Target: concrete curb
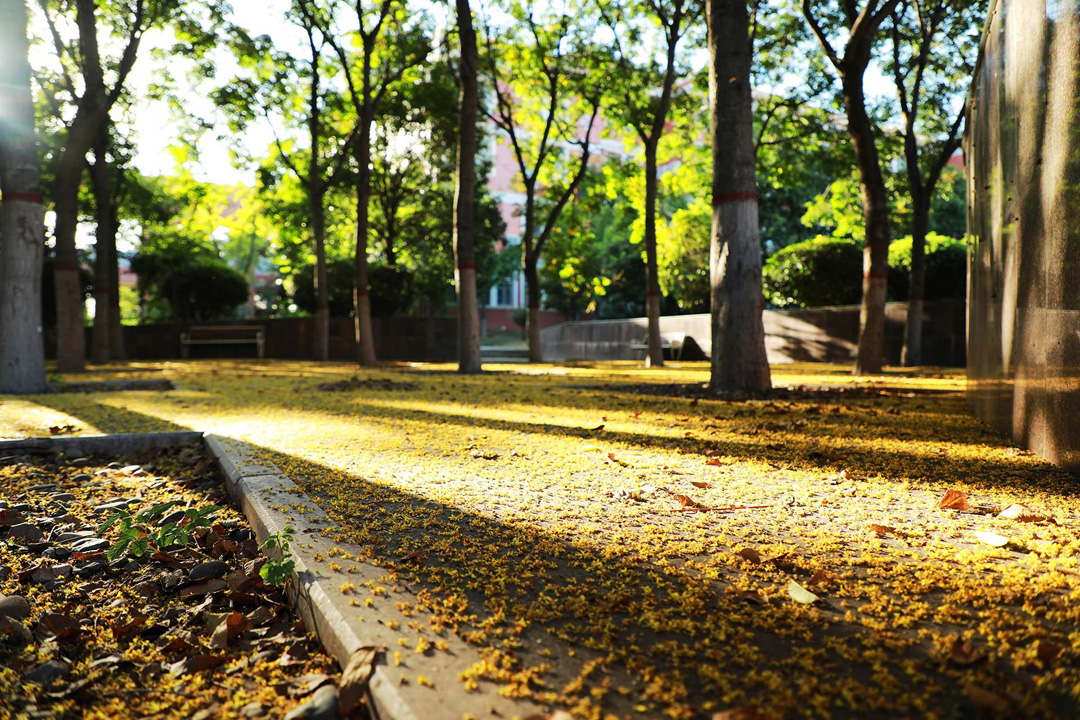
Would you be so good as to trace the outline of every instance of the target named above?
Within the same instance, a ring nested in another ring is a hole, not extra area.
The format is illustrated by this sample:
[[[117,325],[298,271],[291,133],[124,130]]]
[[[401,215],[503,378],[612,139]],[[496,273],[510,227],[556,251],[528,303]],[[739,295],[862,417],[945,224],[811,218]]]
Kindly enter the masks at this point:
[[[43,454],[61,452],[69,456],[82,456],[98,454],[130,454],[151,448],[155,449],[200,442],[204,433],[189,431],[175,432],[141,433],[57,437],[49,438],[31,438],[0,441],[0,456],[22,453],[27,454]]]
[[[375,566],[341,559],[342,572],[329,568],[330,550],[362,557],[362,547],[332,540],[337,527],[315,503],[274,465],[259,459],[251,447],[242,442],[207,434],[204,439],[208,453],[219,461],[225,475],[227,488],[250,522],[259,541],[289,526],[294,537],[291,552],[295,562],[294,575],[288,594],[307,624],[344,668],[354,651],[367,647],[385,648],[369,682],[370,697],[379,720],[459,720],[467,715],[508,718],[547,717],[545,709],[534,704],[501,697],[492,683],[482,683],[477,691],[466,692],[459,673],[483,661],[478,652],[450,631],[437,638],[447,643],[447,651],[430,650],[420,655],[415,650],[419,636],[433,644],[437,637],[425,626],[419,634],[408,625],[425,617],[408,609],[418,607],[417,597],[406,588],[395,586],[387,574]],[[356,591],[342,592],[343,583],[355,584]],[[433,685],[419,685],[418,677],[425,676]],[[369,591],[376,587],[383,588],[376,596]],[[369,596],[375,605],[364,604]]]

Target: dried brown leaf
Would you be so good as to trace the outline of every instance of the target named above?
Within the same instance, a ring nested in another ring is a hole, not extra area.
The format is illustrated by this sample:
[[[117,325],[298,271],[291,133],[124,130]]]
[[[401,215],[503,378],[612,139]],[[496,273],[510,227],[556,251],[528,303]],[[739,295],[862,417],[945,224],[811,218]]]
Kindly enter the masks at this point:
[[[737,554],[744,559],[755,564],[760,564],[765,561],[759,552],[751,548],[745,548],[740,550]]]
[[[1008,698],[975,684],[967,684],[964,689],[966,694],[975,706],[980,715],[987,714],[1006,714],[1011,710],[1012,704]]]
[[[1041,639],[1036,641],[1036,655],[1040,661],[1047,665],[1051,665],[1055,663],[1059,657],[1064,651],[1064,647],[1050,641]]]
[[[39,626],[46,634],[54,637],[59,640],[64,640],[73,637],[79,633],[81,629],[78,621],[69,616],[57,613],[47,613],[40,618]]]
[[[147,619],[145,616],[136,616],[127,622],[117,623],[113,624],[112,628],[112,632],[115,639],[119,639],[137,632],[142,629]]]
[[[734,593],[736,597],[756,605],[766,605],[767,603],[764,597],[756,591],[750,590],[736,590]]]
[[[695,487],[701,489],[707,489],[711,487],[710,483],[705,482],[695,481],[691,481],[691,484]]]
[[[712,715],[712,720],[764,720],[764,716],[755,708],[751,707],[739,707],[717,712]]]
[[[228,588],[228,583],[223,579],[211,579],[204,582],[195,584],[182,589],[180,593],[181,600],[191,597],[210,594],[224,590]]]
[[[968,643],[957,637],[953,642],[948,655],[947,660],[952,663],[959,666],[968,666],[973,665],[983,660],[985,656],[974,648]]]
[[[971,510],[971,506],[967,499],[966,493],[953,489],[948,489],[939,501],[938,508],[942,509],[962,511],[967,511]]]
[[[228,658],[220,655],[206,654],[201,654],[186,658],[171,665],[169,669],[170,674],[177,676],[213,669],[227,662]]]
[[[361,703],[366,691],[380,648],[372,647],[362,647],[352,653],[342,673],[339,683],[339,708],[342,716],[346,716]]]
[[[674,494],[673,497],[685,508],[698,508],[702,507],[701,505],[686,495],[680,494]]]

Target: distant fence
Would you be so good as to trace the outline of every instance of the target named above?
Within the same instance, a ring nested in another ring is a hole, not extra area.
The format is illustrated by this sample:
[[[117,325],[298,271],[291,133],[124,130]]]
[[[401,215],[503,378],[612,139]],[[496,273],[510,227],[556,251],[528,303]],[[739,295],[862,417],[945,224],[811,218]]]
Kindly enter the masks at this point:
[[[429,318],[392,317],[372,319],[377,357],[381,360],[449,362],[457,359],[457,321],[453,318]],[[265,330],[265,358],[307,360],[314,355],[314,318],[285,318],[206,323],[216,325],[261,325]],[[177,359],[181,357],[180,334],[202,322],[124,326],[125,351],[130,360],[154,360]],[[352,320],[347,318],[330,318],[329,354],[332,360],[350,361],[356,359],[357,351]],[[235,357],[256,357],[254,345],[193,346],[190,350],[190,358]],[[46,335],[46,350],[50,359],[55,353],[55,335],[49,331]],[[87,330],[87,343],[91,339]]]
[[[854,360],[858,340],[859,306],[841,306],[800,310],[766,311],[763,318],[766,335],[766,347],[770,363],[811,362],[848,362]],[[542,331],[541,338],[544,360],[554,362],[581,360],[619,360],[640,359],[640,352],[635,358],[630,345],[640,342],[647,332],[647,321],[644,317],[622,320],[594,321],[565,323]],[[925,302],[924,319],[923,356],[926,365],[963,366],[965,362],[965,303],[961,301]],[[706,314],[661,317],[661,333],[684,333],[695,342],[688,343],[683,355],[683,360],[702,359],[711,352],[710,316]],[[886,310],[886,355],[888,364],[898,364],[900,360],[907,303],[888,303]]]

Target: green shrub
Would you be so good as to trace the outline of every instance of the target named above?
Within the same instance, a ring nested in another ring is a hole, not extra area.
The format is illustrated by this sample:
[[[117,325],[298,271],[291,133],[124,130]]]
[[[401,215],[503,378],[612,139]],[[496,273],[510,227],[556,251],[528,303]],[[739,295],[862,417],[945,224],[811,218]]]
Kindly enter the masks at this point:
[[[800,308],[857,304],[861,301],[863,267],[862,244],[851,239],[820,236],[784,248],[769,258],[763,266],[763,287],[766,300],[774,306],[781,308]],[[926,300],[964,299],[966,291],[967,251],[965,241],[931,233],[927,237]],[[890,243],[889,255],[888,300],[893,301],[907,301],[912,240],[909,236]]]
[[[766,300],[775,307],[813,307],[854,304],[861,301],[862,253],[861,243],[851,239],[820,236],[785,247],[767,259],[763,268],[763,287]]]
[[[924,299],[928,301],[950,299],[963,299],[966,295],[967,249],[965,241],[931,232],[926,236],[926,271]],[[892,242],[889,249],[889,296],[891,300],[906,301],[908,297],[911,258],[912,238],[908,236]]]
[[[202,322],[230,317],[236,308],[248,300],[248,284],[243,274],[232,268],[224,261],[207,254],[189,254],[170,249],[163,251],[141,251],[132,259],[131,268],[138,275],[144,320],[154,322]]]
[[[369,294],[372,316],[388,316],[408,308],[414,292],[414,283],[410,274],[404,267],[369,262],[368,273]],[[348,259],[341,259],[327,262],[328,284],[328,302],[331,317],[353,317],[354,310],[355,263]],[[316,307],[313,265],[302,265],[293,274],[293,301],[300,310],[314,314]]]

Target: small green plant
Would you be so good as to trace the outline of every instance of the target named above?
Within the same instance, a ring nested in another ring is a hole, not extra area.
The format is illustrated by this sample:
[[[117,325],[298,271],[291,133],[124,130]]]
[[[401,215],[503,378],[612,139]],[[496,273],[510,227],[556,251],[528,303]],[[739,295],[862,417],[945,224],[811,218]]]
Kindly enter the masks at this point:
[[[133,557],[140,557],[146,554],[151,546],[159,550],[186,545],[192,531],[198,527],[211,527],[211,517],[222,509],[217,505],[209,505],[198,509],[188,508],[184,510],[184,517],[178,522],[169,522],[158,528],[150,528],[148,524],[161,516],[167,511],[180,504],[177,500],[155,505],[139,514],[135,515],[126,510],[115,511],[99,528],[97,533],[100,538],[114,525],[120,523],[117,538],[108,549],[107,558],[111,561],[116,560],[127,550]]]
[[[283,530],[268,536],[259,547],[265,551],[276,549],[280,552],[280,558],[269,557],[260,570],[260,576],[266,584],[279,587],[287,583],[295,567],[295,562],[290,555],[290,544],[293,539],[292,528],[286,526]]]

